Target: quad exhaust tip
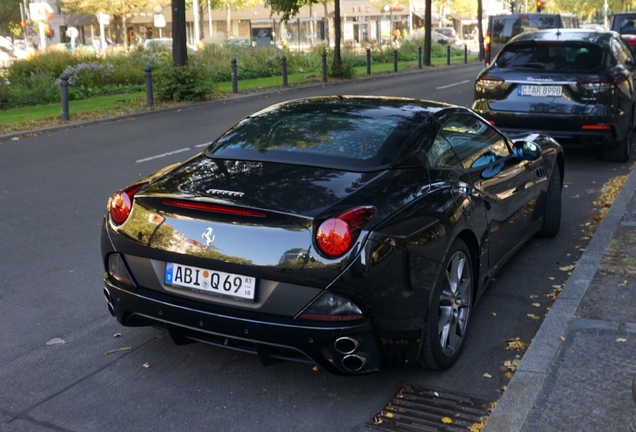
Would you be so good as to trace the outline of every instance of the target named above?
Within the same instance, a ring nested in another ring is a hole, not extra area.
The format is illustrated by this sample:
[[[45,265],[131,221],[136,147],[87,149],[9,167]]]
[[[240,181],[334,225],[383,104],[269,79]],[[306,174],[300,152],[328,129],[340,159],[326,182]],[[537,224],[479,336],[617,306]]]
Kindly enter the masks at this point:
[[[342,365],[344,369],[350,372],[356,372],[360,371],[364,367],[368,360],[368,356],[362,353],[360,354],[354,354],[345,356],[342,361]]]
[[[352,354],[358,349],[361,344],[360,339],[348,336],[337,338],[334,344],[335,349],[341,354],[346,355]]]
[[[110,294],[106,288],[104,288],[103,293],[106,299],[109,312],[114,318],[116,315],[114,307],[112,300],[112,298]]]

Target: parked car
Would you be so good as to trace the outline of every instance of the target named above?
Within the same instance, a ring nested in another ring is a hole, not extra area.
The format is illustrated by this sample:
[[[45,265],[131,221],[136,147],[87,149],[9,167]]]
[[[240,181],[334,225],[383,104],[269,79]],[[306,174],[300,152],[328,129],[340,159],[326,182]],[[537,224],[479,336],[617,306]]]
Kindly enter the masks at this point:
[[[546,134],[519,135],[513,141],[466,107],[404,98],[333,96],[298,99],[269,106],[241,120],[202,152],[184,162],[163,169],[115,193],[108,202],[103,221],[101,247],[104,269],[104,293],[110,313],[124,326],[155,326],[167,330],[177,344],[198,341],[258,355],[265,365],[287,359],[319,365],[340,375],[366,373],[406,363],[441,370],[455,363],[466,340],[473,307],[499,267],[534,234],[553,236],[559,232],[564,161],[561,146]]]
[[[555,28],[578,28],[579,24],[576,16],[572,14],[562,13],[551,14],[547,13],[514,13],[503,15],[495,15],[489,17],[485,40],[485,62],[486,66],[490,64],[502,47],[513,37],[525,31],[532,31]]]
[[[549,134],[561,143],[574,142],[588,146],[603,147],[606,160],[623,162],[629,160],[636,102],[635,89],[636,85],[634,73],[636,62],[628,45],[616,32],[602,32],[580,29],[555,29],[533,32],[526,32],[515,37],[501,50],[492,64],[481,71],[477,77],[472,108],[503,131],[512,132],[539,130]]]
[[[632,11],[630,12],[619,12],[615,13],[613,17],[611,22],[610,29],[617,32],[623,36],[623,37],[628,43],[632,48],[636,45],[636,11]]]
[[[434,27],[434,31],[435,31],[449,38],[453,38],[456,39],[458,38],[457,33],[455,29],[451,27]]]

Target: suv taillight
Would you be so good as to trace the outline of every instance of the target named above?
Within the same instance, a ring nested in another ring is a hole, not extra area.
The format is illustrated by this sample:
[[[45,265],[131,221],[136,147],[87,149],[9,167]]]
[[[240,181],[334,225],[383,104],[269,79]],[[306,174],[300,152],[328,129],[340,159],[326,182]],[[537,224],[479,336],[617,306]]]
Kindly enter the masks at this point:
[[[489,76],[484,76],[482,77],[478,77],[476,81],[475,86],[477,92],[487,92],[495,90],[505,82],[505,80],[497,77]]]

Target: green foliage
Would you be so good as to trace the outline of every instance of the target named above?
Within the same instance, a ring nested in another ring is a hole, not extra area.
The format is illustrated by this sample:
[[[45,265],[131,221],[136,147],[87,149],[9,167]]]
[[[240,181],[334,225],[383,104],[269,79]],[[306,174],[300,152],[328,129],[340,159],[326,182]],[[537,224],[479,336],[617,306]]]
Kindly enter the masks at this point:
[[[352,79],[355,75],[355,67],[360,65],[358,58],[347,53],[342,53],[342,63],[339,69],[333,69],[333,63],[330,64],[330,70],[329,75],[335,78],[344,79]],[[364,59],[362,65],[366,65],[366,59]]]
[[[169,65],[159,68],[153,75],[154,84],[153,89],[158,100],[169,101],[200,101],[208,99],[214,91],[215,87],[210,71],[207,65],[191,61],[191,62],[184,66],[177,66]]]

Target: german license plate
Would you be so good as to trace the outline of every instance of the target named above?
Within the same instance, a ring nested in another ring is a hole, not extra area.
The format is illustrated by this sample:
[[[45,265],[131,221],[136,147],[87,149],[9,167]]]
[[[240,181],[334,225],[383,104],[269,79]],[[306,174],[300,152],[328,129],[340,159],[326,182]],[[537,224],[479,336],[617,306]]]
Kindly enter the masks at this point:
[[[256,279],[251,277],[228,273],[168,262],[166,263],[165,280],[165,284],[175,287],[188,288],[195,292],[239,298],[243,299],[254,300]]]
[[[549,86],[527,85],[523,85],[518,88],[518,96],[529,96],[552,97],[560,97],[562,94],[562,86]]]

